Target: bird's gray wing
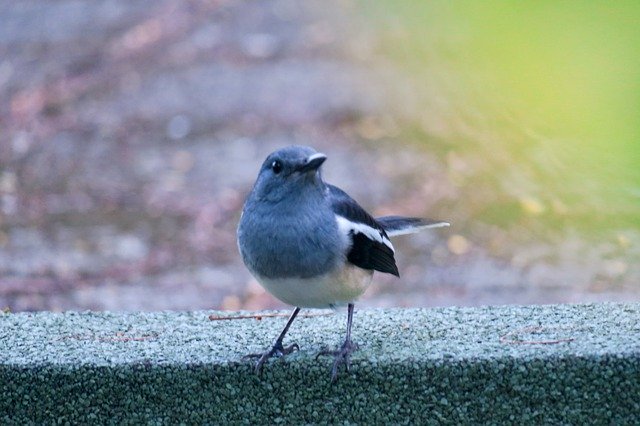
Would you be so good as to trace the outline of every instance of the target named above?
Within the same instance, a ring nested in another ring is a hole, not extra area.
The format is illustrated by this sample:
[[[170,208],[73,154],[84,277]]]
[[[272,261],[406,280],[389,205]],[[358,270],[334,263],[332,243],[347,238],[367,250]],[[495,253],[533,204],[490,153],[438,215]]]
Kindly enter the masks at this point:
[[[339,225],[340,231],[346,234],[351,241],[351,245],[347,254],[347,261],[363,269],[374,270],[399,276],[399,272],[395,260],[393,247],[384,228],[354,200],[342,190],[332,185],[327,185],[327,195]]]

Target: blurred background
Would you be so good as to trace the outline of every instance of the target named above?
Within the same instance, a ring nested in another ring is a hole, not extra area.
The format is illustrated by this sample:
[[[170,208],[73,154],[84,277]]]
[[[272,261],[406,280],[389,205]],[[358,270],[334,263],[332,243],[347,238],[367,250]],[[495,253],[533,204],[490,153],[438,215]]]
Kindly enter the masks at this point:
[[[359,306],[421,306],[554,303],[640,300],[640,3],[592,1],[423,1],[263,0],[259,1],[153,0],[25,0],[0,2],[0,310],[131,310],[256,309],[285,307],[262,290],[245,269],[236,250],[235,231],[242,205],[265,155],[287,144],[308,144],[329,155],[323,176],[352,194],[363,206],[378,215],[395,213],[449,220],[453,227],[395,239],[401,278],[378,275]]]

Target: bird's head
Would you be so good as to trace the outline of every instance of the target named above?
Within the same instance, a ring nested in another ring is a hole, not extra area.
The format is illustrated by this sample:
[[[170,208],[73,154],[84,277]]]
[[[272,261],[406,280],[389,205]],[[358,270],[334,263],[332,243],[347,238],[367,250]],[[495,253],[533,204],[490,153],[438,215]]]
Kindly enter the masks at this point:
[[[261,168],[254,187],[254,196],[261,200],[277,202],[288,196],[298,196],[314,189],[321,189],[323,184],[320,174],[320,167],[326,159],[326,155],[319,153],[312,148],[304,146],[288,146],[272,153],[266,158]]]

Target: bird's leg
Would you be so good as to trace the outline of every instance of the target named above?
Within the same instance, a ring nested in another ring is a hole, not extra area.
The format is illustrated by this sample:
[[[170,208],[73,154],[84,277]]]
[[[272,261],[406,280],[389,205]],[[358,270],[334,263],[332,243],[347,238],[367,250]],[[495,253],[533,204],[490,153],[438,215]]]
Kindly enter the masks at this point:
[[[351,332],[353,316],[354,304],[349,302],[348,307],[347,331],[345,340],[341,347],[336,350],[324,350],[319,353],[316,358],[322,355],[334,355],[334,362],[331,373],[331,378],[332,382],[336,382],[339,366],[344,365],[347,372],[350,368],[350,355],[359,347],[351,339]]]
[[[290,316],[285,327],[273,344],[271,348],[263,353],[251,354],[246,355],[244,358],[259,358],[256,364],[255,369],[256,373],[260,374],[264,363],[270,358],[274,356],[285,356],[299,349],[298,345],[294,343],[288,346],[284,347],[282,342],[289,328],[300,311],[300,307],[296,307]]]

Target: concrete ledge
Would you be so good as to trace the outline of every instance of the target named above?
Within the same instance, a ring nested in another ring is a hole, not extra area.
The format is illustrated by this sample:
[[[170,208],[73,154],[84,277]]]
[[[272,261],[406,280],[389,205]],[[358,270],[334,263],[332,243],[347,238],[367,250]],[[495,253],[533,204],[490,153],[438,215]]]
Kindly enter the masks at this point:
[[[160,313],[72,313],[0,314],[0,423],[119,423],[124,422],[221,424],[225,422],[266,424],[345,423],[584,423],[635,424],[640,417],[640,305],[633,304],[578,305],[427,309],[359,310],[355,314],[354,339],[362,348],[354,355],[351,373],[342,375],[336,385],[329,384],[330,358],[315,359],[315,355],[323,346],[340,344],[345,326],[345,315],[301,317],[294,323],[287,342],[298,341],[301,351],[285,359],[269,362],[262,377],[254,376],[251,364],[240,361],[243,354],[264,350],[283,326],[287,317],[209,321],[208,315],[239,315],[226,312]]]

